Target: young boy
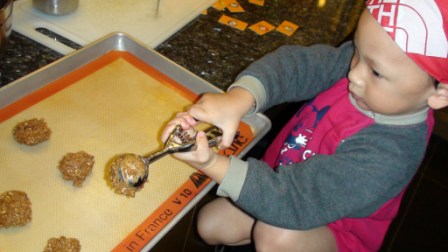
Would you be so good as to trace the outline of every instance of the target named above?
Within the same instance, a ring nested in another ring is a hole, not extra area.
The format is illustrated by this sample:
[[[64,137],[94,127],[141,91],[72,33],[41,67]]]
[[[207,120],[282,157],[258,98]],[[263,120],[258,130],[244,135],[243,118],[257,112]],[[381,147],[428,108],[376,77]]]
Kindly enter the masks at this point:
[[[317,46],[306,48],[295,46],[284,47],[256,62],[240,74],[235,84],[225,94],[206,94],[186,112],[180,113],[165,128],[162,138],[166,138],[175,125],[181,124],[184,130],[194,126],[197,119],[217,125],[224,131],[221,148],[229,146],[240,120],[244,116],[284,102],[309,100],[282,130],[266,152],[263,161],[250,158],[246,161],[218,155],[208,147],[203,132],[197,134],[197,148],[194,152],[174,154],[179,158],[205,173],[219,184],[218,195],[223,196],[206,205],[199,214],[198,229],[202,238],[210,244],[242,245],[253,241],[257,251],[378,251],[388,227],[395,216],[405,190],[420,164],[433,126],[432,110],[448,106],[448,45],[446,36],[448,29],[448,3],[444,0],[370,0],[362,15],[353,41],[336,48]]]

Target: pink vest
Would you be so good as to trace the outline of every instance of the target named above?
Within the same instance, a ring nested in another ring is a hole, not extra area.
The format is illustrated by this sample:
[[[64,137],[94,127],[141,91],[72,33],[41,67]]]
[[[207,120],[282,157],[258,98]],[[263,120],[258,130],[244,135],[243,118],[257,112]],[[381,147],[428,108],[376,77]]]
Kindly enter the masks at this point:
[[[350,103],[348,88],[348,79],[344,78],[301,108],[285,126],[267,150],[263,158],[271,167],[275,167],[303,161],[317,154],[332,155],[342,141],[355,134],[360,130],[374,123],[373,119],[361,113]],[[327,225],[333,232],[341,250],[354,251],[377,251],[380,247],[384,237],[391,222],[398,212],[400,202],[405,191],[404,189],[400,194],[388,201],[369,217],[363,218],[344,218]],[[433,118],[431,112],[427,120],[431,130],[433,123]],[[428,138],[432,132],[429,129]]]

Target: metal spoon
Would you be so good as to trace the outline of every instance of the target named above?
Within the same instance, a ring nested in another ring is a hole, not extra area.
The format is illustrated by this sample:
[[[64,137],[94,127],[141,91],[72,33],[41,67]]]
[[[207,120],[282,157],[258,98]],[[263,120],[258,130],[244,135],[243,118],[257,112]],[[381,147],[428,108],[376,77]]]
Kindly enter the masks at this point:
[[[168,154],[179,152],[187,152],[191,150],[195,147],[196,139],[195,141],[196,133],[195,131],[193,136],[189,136],[187,132],[183,131],[180,125],[177,125],[166,141],[163,148],[144,156],[140,156],[135,154],[124,154],[119,156],[114,162],[111,168],[111,177],[113,172],[112,183],[114,184],[121,185],[115,187],[120,187],[124,186],[130,189],[136,189],[142,186],[147,180],[149,172],[149,165]],[[215,126],[213,126],[204,130],[207,136],[209,146],[212,147],[216,146],[219,142],[223,132]]]

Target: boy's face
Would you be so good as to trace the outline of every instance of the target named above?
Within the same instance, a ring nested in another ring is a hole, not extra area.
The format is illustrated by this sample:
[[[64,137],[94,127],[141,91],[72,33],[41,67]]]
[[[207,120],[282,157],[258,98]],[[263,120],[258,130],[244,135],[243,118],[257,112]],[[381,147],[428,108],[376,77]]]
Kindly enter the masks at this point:
[[[427,107],[427,100],[435,91],[434,80],[409,58],[394,42],[366,9],[361,16],[355,36],[355,52],[351,62],[350,71],[348,76],[350,81],[349,90],[353,97],[361,108],[377,113],[388,115],[400,115],[413,113],[421,110]]]

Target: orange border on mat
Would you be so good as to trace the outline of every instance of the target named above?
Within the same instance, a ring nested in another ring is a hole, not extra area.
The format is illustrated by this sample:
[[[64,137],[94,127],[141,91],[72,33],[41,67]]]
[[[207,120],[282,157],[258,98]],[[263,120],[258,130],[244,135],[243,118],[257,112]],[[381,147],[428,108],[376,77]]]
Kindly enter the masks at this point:
[[[135,56],[128,52],[112,51],[49,84],[8,105],[0,110],[0,123],[6,120],[71,85],[106,66],[119,58],[123,58],[137,68],[164,84],[172,87],[185,96],[189,100],[193,101],[199,97],[193,92],[139,59]],[[112,250],[115,251],[139,251],[151,241],[181,210],[185,208],[192,199],[211,182],[211,179],[199,172],[195,172],[190,175],[190,178],[160,205],[152,214]],[[250,126],[242,122],[239,127],[240,134],[234,141],[231,147],[218,153],[228,156],[232,155],[236,156],[254,139],[254,135]]]
[[[111,51],[82,67],[81,67],[53,82],[33,92],[9,105],[6,106],[0,110],[0,123],[8,119],[26,109],[58,92],[84,78],[96,71],[106,66],[119,58],[122,58],[137,68],[164,84],[173,88],[190,100],[193,101],[199,97],[193,92],[144,62],[135,56],[128,52],[115,51]]]

